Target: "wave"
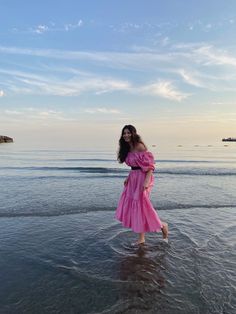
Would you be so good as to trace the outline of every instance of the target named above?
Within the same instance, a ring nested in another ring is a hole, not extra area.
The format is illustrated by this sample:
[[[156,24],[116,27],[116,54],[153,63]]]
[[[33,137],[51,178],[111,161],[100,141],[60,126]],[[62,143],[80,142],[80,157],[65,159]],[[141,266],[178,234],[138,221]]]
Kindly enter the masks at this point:
[[[191,163],[208,164],[217,163],[215,164],[222,163],[227,164],[236,163],[236,160],[232,157],[231,160],[215,160],[217,159],[211,160],[201,160],[181,159],[157,159],[155,160],[156,164],[163,163]],[[112,162],[117,163],[117,159],[99,158],[65,158],[67,159],[61,158],[43,158],[44,161],[48,161],[53,162],[51,161],[58,162],[107,162],[111,163]],[[20,160],[24,161],[25,160],[29,161],[30,160],[35,161],[39,161],[43,159],[35,159],[35,156],[31,157],[30,156],[26,158],[25,156],[21,158],[20,156],[11,156],[11,160]],[[1,157],[8,159],[10,159],[8,155],[4,156]]]
[[[103,167],[55,167],[47,166],[42,167],[38,166],[40,167],[1,167],[1,169],[12,170],[28,170],[35,171],[33,170],[40,171],[73,171],[89,173],[118,173],[127,172],[130,170],[128,169],[111,168]]]
[[[169,159],[157,159],[154,161],[158,164],[159,163],[235,163],[236,161],[236,160],[194,160],[188,159],[190,160]],[[69,158],[65,159],[53,159],[56,161],[63,161],[78,162],[82,161],[89,162],[117,162],[117,160],[116,159],[112,159],[94,158]],[[51,162],[51,158],[46,160],[50,160]]]
[[[159,161],[161,163],[168,163],[166,162],[171,163],[217,163],[215,164],[222,163],[226,164],[231,163],[236,163],[236,160],[190,160],[192,159],[188,160],[172,160],[165,159],[161,160],[155,160],[155,161],[158,165]]]
[[[230,208],[236,208],[236,204],[186,204],[188,203],[184,204],[172,203],[174,204],[168,203],[162,203],[164,204],[159,204],[157,207],[158,210],[167,210],[186,209],[193,209],[202,208],[209,209]]]
[[[45,217],[60,216],[76,214],[81,214],[91,212],[100,212],[104,211],[109,212],[115,212],[115,207],[103,207],[91,207],[61,208],[44,210],[40,209],[42,208],[29,211],[18,210],[18,212],[14,211],[10,211],[0,212],[0,218],[6,218],[27,217]],[[190,209],[195,210],[204,208],[207,209],[217,209],[221,208],[236,209],[236,204],[220,204],[222,205],[216,204],[161,204],[155,208],[158,210],[181,210],[181,209],[185,210]]]
[[[98,162],[96,161],[101,162],[105,161],[108,162],[116,162],[116,160],[112,159],[93,158],[73,158],[69,159],[59,159],[57,160],[64,161],[90,161],[94,162],[94,161]]]
[[[157,171],[159,174],[176,175],[182,175],[201,176],[236,176],[236,169],[222,169],[218,168],[210,169],[199,168],[197,169],[160,169]]]
[[[208,176],[236,176],[236,168],[178,168],[156,168],[155,174],[168,175],[175,175]],[[1,167],[0,169],[9,170],[18,170],[41,171],[67,171],[92,174],[118,174],[116,175],[128,173],[130,169],[111,168],[103,167],[52,167],[50,166],[46,167],[37,167]]]

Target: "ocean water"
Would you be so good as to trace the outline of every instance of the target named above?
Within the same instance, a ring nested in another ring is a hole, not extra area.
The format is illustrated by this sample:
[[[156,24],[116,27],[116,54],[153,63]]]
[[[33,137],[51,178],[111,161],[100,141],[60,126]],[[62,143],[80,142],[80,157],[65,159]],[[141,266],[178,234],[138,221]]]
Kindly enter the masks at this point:
[[[119,222],[114,219],[114,212],[123,187],[123,182],[129,171],[125,165],[117,164],[115,151],[97,151],[24,149],[14,144],[1,144],[0,152],[0,313],[164,313],[168,314],[189,313],[235,313],[236,305],[236,256],[235,252],[236,236],[235,220],[236,208],[236,143],[225,144],[219,143],[211,146],[207,145],[159,148],[151,147],[156,160],[155,183],[151,196],[152,202],[162,220],[168,222],[170,230],[169,243],[162,242],[161,234],[152,233],[147,234],[145,247],[132,248],[130,244],[136,240],[136,235],[128,229],[123,228]]]

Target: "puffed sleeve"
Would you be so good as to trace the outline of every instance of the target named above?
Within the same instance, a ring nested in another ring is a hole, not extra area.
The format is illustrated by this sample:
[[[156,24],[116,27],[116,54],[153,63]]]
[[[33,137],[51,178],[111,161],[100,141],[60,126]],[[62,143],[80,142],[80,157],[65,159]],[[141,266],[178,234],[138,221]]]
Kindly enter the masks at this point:
[[[155,167],[155,161],[153,156],[151,152],[147,151],[143,151],[145,152],[140,152],[136,161],[139,167],[141,167],[142,171],[145,172],[149,171],[150,170],[154,171]]]

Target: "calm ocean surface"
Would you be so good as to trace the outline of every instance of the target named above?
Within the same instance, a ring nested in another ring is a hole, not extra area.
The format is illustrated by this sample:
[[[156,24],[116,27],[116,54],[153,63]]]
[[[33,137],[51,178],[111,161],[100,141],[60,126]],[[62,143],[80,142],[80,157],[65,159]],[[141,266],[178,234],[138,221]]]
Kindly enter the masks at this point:
[[[160,234],[148,233],[145,246],[139,249],[132,248],[129,244],[137,238],[129,229],[124,229],[114,218],[114,212],[123,187],[123,182],[129,171],[127,167],[117,163],[115,152],[109,151],[49,150],[36,150],[24,149],[14,144],[0,144],[0,313],[135,313],[198,314],[213,313],[232,314],[236,312],[236,225],[235,221],[236,209],[236,143],[219,143],[211,146],[203,145],[195,146],[171,147],[164,149],[151,148],[156,160],[155,183],[151,196],[152,202],[162,220],[169,222],[170,234],[169,245],[163,242]]]

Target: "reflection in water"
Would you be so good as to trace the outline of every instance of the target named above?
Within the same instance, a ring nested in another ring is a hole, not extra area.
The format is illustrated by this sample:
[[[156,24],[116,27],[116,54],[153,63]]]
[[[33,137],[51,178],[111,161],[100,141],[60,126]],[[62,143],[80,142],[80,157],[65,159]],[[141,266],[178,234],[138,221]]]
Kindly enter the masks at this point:
[[[159,306],[162,299],[161,295],[161,291],[165,286],[165,278],[164,273],[166,268],[165,259],[165,252],[158,247],[153,248],[143,245],[134,250],[133,255],[128,255],[122,258],[120,262],[120,279],[125,283],[120,292],[120,298],[129,310],[138,310],[141,312],[149,310]]]

